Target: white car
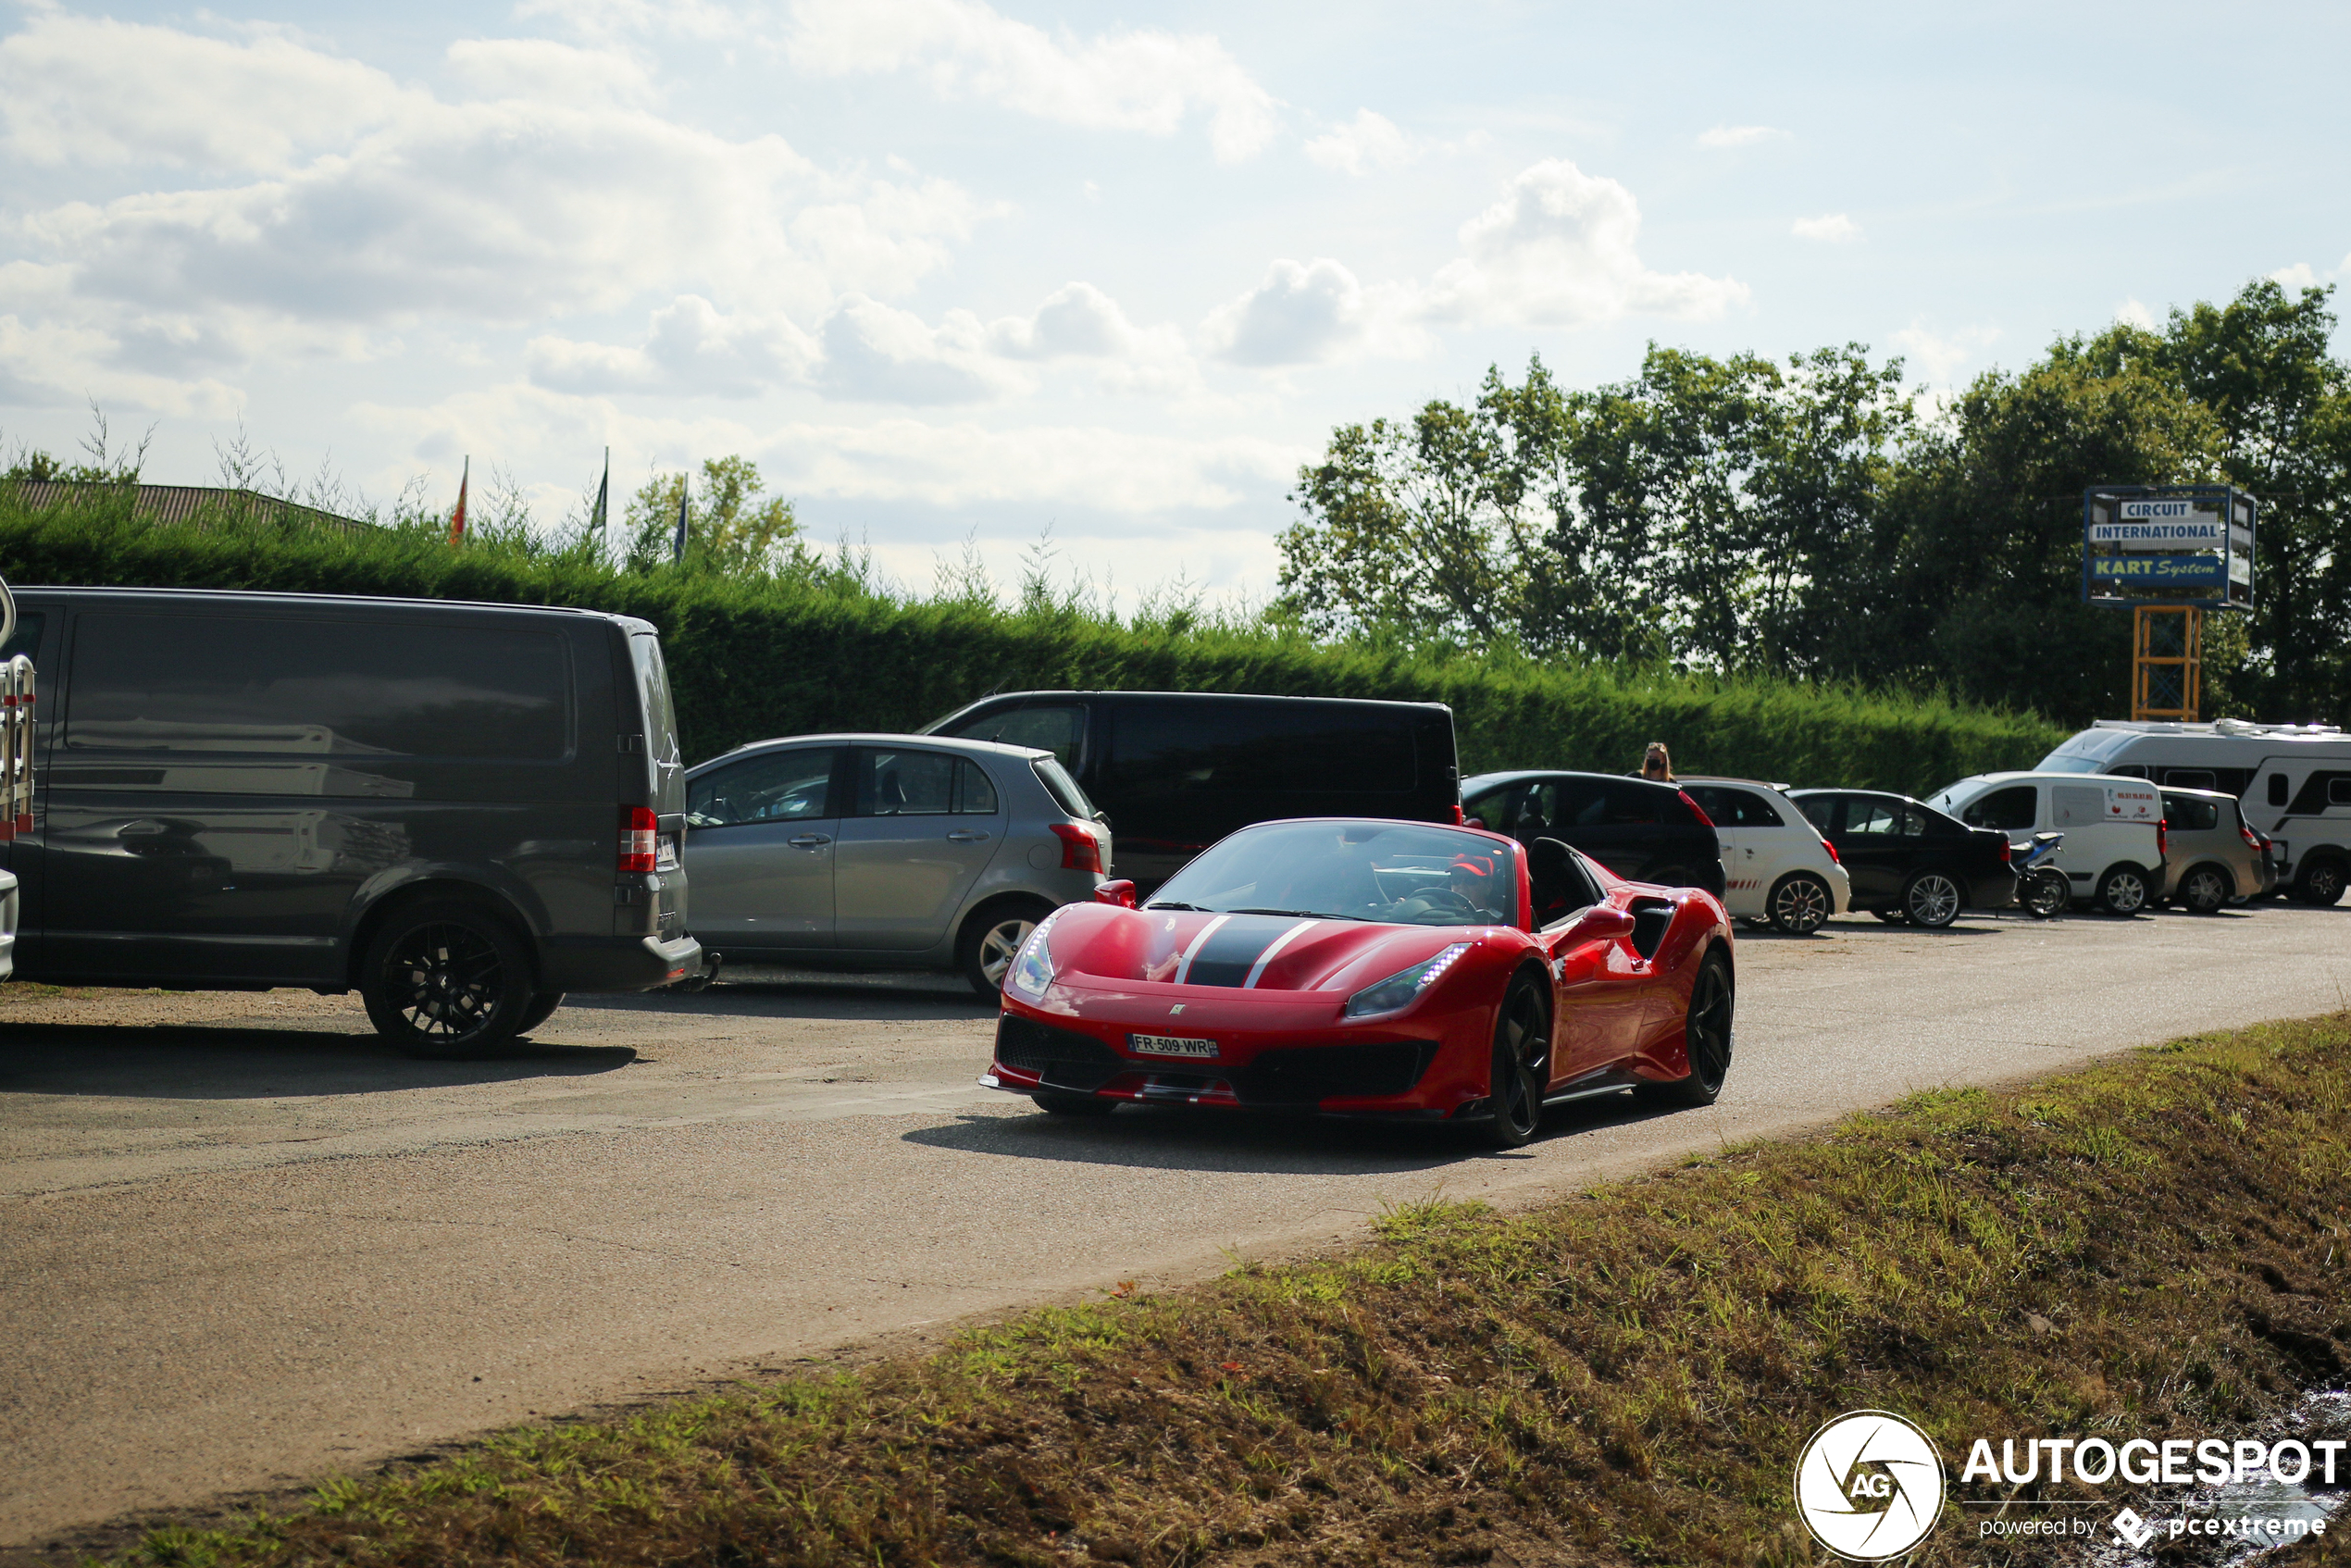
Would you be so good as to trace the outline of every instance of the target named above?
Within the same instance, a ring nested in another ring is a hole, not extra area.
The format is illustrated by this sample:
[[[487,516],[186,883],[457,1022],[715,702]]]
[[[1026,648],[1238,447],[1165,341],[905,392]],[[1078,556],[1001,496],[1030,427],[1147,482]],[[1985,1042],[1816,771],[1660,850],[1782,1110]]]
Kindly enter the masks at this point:
[[[1825,839],[1779,786],[1736,778],[1682,778],[1676,782],[1714,822],[1725,875],[1725,906],[1730,915],[1793,935],[1809,935],[1833,915],[1848,912],[1850,879]]]

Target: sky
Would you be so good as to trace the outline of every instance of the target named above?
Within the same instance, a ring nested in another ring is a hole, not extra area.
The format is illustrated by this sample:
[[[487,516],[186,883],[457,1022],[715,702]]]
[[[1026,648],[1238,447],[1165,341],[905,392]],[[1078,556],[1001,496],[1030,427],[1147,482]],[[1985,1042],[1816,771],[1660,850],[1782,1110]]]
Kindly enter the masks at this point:
[[[2351,47],[2351,8],[2317,6],[1589,6],[1516,3],[1061,6],[974,0],[523,0],[514,5],[93,6],[0,0],[0,444],[73,455],[101,409],[117,442],[146,438],[149,480],[210,484],[239,433],[297,480],[323,473],[380,503],[407,488],[445,508],[469,458],[476,485],[504,475],[546,523],[583,507],[608,447],[616,493],[715,455],[750,456],[818,543],[849,539],[914,590],[969,549],[1006,585],[1034,547],[1126,605],[1151,590],[1260,603],[1274,591],[1289,486],[1338,424],[1403,415],[1537,355],[1571,386],[1629,378],[1648,343],[1781,355],[1851,341],[1902,357],[1923,390],[2026,364],[2056,336],[2233,294],[2253,278],[2332,284],[2351,271],[2351,101],[2335,78]]]

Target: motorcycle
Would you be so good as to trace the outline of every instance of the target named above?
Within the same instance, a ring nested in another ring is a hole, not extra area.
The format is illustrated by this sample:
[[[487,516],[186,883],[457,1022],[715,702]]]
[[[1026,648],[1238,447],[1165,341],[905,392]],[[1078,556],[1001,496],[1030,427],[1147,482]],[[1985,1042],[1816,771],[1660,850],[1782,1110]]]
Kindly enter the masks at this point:
[[[2017,875],[2016,902],[2035,919],[2047,919],[2065,912],[2071,905],[2072,896],[2070,877],[2055,863],[2054,854],[2065,836],[2059,831],[2035,832],[2029,841],[2011,840],[2011,851]]]

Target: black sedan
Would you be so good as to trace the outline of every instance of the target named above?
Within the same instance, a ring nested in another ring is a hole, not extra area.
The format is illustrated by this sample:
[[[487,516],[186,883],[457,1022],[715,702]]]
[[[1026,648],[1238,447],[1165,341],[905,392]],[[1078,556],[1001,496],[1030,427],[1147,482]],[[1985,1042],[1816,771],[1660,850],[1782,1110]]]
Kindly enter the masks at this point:
[[[1462,783],[1464,815],[1490,830],[1509,835],[1530,846],[1540,838],[1557,839],[1583,852],[1623,879],[1669,886],[1700,888],[1721,900],[1725,894],[1725,877],[1714,826],[1693,800],[1673,785],[1619,776],[1561,771],[1511,771],[1478,775]]]
[[[1806,790],[1790,796],[1833,846],[1850,879],[1852,907],[1870,910],[1883,919],[1935,927],[1948,926],[1964,908],[1999,909],[2013,902],[2016,885],[2009,838],[1998,830],[1972,828],[1912,798],[1888,792],[1838,790]]]

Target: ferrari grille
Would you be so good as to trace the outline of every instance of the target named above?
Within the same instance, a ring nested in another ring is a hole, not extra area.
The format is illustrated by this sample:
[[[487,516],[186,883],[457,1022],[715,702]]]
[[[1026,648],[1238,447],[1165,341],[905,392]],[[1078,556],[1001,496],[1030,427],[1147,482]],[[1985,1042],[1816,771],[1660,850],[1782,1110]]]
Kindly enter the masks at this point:
[[[1331,1097],[1382,1097],[1405,1093],[1415,1086],[1434,1053],[1434,1043],[1425,1041],[1394,1041],[1272,1050],[1261,1053],[1233,1079],[1236,1094],[1246,1105],[1311,1105]]]
[[[995,1049],[996,1060],[1004,1064],[1037,1076],[1048,1085],[1080,1092],[1092,1092],[1120,1072],[1132,1067],[1107,1044],[1087,1035],[1042,1024],[1007,1012],[1000,1016]]]

